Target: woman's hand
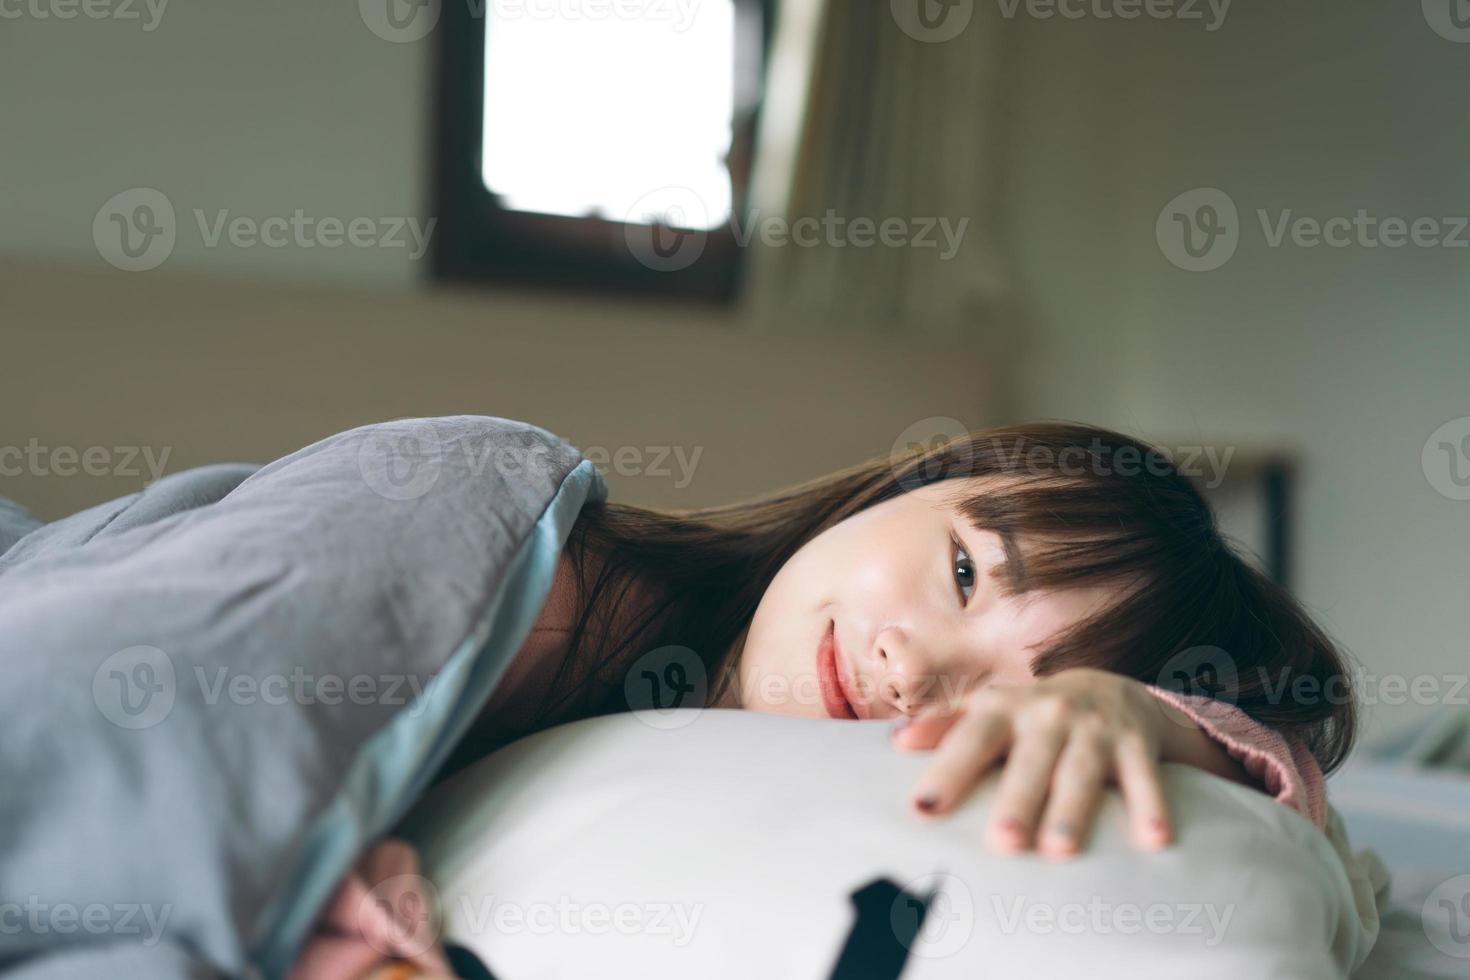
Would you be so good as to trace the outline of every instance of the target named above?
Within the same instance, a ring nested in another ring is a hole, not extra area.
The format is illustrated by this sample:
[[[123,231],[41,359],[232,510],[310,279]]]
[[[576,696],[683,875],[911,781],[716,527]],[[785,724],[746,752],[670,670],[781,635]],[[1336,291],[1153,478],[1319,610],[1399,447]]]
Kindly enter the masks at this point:
[[[1166,743],[1183,736],[1192,721],[1155,699],[1138,680],[1095,669],[1079,668],[1062,671],[1026,686],[977,688],[955,709],[938,708],[898,720],[893,741],[900,749],[936,749],[933,760],[914,789],[914,805],[922,814],[947,814],[992,767],[1005,761],[986,834],[991,847],[1008,852],[1027,849],[1033,842],[1044,855],[1063,857],[1079,852],[1091,828],[1105,787],[1113,782],[1122,789],[1133,839],[1140,848],[1155,849],[1168,845],[1172,833],[1158,768]]]

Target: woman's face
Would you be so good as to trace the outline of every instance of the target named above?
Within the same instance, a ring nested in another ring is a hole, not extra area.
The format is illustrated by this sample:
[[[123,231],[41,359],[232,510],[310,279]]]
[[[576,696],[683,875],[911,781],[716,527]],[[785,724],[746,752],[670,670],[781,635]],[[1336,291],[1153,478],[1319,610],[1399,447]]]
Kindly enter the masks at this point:
[[[819,717],[884,718],[913,713],[934,701],[953,703],[978,684],[1015,685],[1032,682],[1029,662],[1050,637],[1082,620],[1115,598],[1114,590],[1094,587],[1003,596],[989,572],[1007,561],[1001,536],[974,528],[948,500],[959,490],[982,493],[988,478],[978,477],[932,484],[886,500],[840,522],[809,541],[783,565],[764,594],[745,635],[738,666],[736,695],[741,706],[752,710]]]

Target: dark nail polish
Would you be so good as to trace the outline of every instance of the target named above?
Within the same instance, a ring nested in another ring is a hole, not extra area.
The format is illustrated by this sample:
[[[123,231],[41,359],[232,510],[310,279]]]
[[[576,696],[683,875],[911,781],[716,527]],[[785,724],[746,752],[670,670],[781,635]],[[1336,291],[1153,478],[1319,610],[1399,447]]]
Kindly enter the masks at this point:
[[[927,813],[932,813],[937,809],[939,801],[938,793],[928,792],[916,798],[915,804],[920,811]]]

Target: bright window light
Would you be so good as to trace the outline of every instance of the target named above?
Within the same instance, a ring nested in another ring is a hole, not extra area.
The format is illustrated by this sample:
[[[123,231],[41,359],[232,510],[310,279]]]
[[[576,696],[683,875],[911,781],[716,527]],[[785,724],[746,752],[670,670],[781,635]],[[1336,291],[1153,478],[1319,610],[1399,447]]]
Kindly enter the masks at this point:
[[[646,223],[646,200],[674,192],[696,206],[680,208],[676,224],[710,230],[726,223],[731,211],[731,182],[725,159],[731,145],[735,97],[735,12],[732,0],[640,0],[636,3],[602,3],[579,0],[491,0],[487,2],[482,181],[509,208],[519,211]]]

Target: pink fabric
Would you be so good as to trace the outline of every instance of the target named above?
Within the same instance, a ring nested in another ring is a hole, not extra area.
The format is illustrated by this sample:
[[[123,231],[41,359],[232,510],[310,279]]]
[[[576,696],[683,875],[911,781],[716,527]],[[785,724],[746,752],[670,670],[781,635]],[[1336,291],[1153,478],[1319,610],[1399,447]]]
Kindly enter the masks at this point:
[[[1215,741],[1279,802],[1296,810],[1320,828],[1325,828],[1327,813],[1325,778],[1318,763],[1304,745],[1256,721],[1232,704],[1202,696],[1184,695],[1150,686],[1153,695],[1184,713]]]
[[[369,976],[371,972],[398,959],[414,964],[422,976],[453,977],[453,973],[440,944],[434,887],[421,875],[416,851],[404,841],[389,838],[369,849],[346,878],[319,919],[316,928],[290,972],[288,980],[358,980]]]

